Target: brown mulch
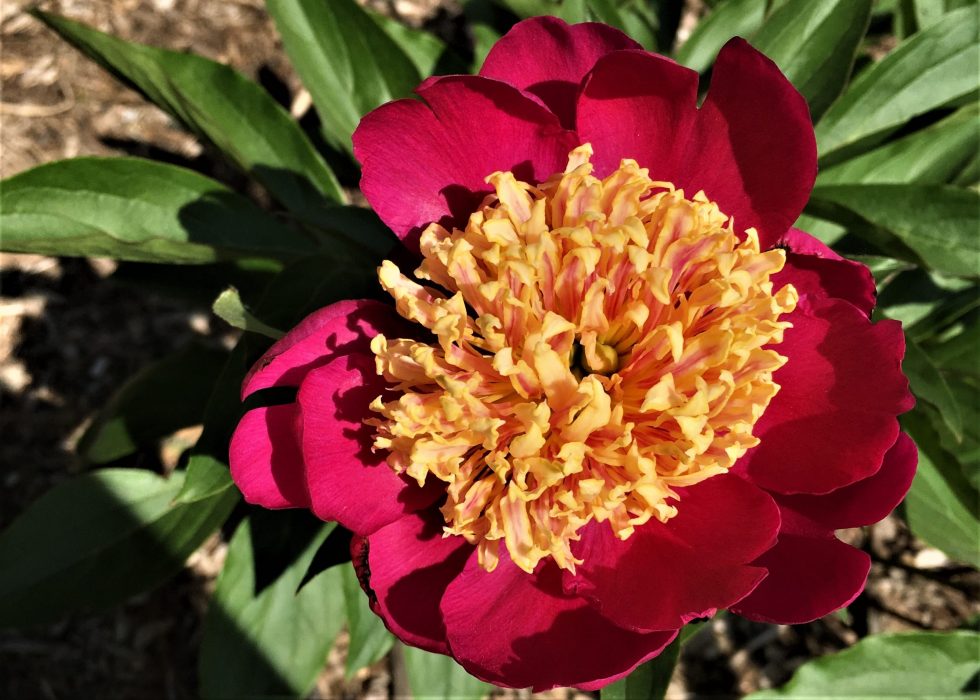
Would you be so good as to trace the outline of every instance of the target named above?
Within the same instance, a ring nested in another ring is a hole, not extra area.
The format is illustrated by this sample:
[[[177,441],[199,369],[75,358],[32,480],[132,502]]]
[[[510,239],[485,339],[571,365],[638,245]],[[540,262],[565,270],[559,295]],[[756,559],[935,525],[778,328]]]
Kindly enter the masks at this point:
[[[107,279],[116,266],[112,262],[1,254],[0,271],[0,528],[10,523],[35,497],[84,468],[73,448],[89,418],[133,371],[195,339],[215,344],[228,342],[228,330],[205,307]],[[980,575],[916,541],[894,516],[866,532],[849,533],[877,558],[867,591],[845,614],[798,627],[756,625],[732,616],[713,621],[687,646],[671,687],[671,697],[725,697],[783,683],[805,660],[846,647],[864,634],[905,629],[952,629],[977,614]],[[54,625],[28,630],[0,630],[0,698],[195,698],[196,654],[201,621],[226,544],[216,535],[191,558],[186,569],[168,584],[106,613],[76,616]],[[7,0],[0,7],[2,101],[0,105],[0,170],[4,178],[43,162],[81,155],[138,155],[186,165],[235,185],[242,182],[194,139],[179,130],[165,114],[115,82],[21,10],[29,3]],[[263,83],[292,110],[302,112],[308,104],[260,0],[51,0],[42,6],[127,39],[192,51],[229,64]],[[345,682],[342,665],[347,641],[342,637],[325,663],[315,696],[390,698],[392,671],[388,659]],[[437,11],[458,13],[458,3],[435,0],[365,0],[374,8],[418,26]],[[586,697],[571,691],[553,691],[542,698]],[[526,697],[527,693],[501,692],[502,697]]]

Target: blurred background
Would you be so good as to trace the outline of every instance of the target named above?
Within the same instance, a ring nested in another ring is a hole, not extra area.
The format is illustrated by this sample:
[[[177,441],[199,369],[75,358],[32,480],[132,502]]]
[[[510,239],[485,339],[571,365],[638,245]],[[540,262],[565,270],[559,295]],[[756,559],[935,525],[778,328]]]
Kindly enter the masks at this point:
[[[211,314],[209,303],[160,292],[150,274],[120,274],[114,262],[0,253],[0,530],[50,487],[85,469],[75,447],[91,416],[124,381],[142,367],[196,341],[207,347],[231,347],[238,333]],[[734,617],[715,619],[684,649],[668,698],[735,696],[783,684],[803,661],[849,646],[867,634],[906,630],[950,630],[972,623],[979,612],[980,573],[917,541],[894,515],[874,527],[844,534],[848,541],[867,550],[875,560],[867,590],[847,611],[799,628],[759,625]],[[24,630],[0,630],[0,698],[195,698],[196,664],[202,617],[227,548],[221,534],[213,536],[191,557],[182,573],[167,584],[106,613],[74,616],[50,626]],[[44,162],[84,155],[133,154],[183,165],[241,188],[246,182],[161,111],[121,85],[24,12],[27,2],[5,0],[0,11],[2,93],[0,167],[5,178]],[[128,40],[194,52],[232,66],[261,83],[300,121],[312,105],[284,54],[262,0],[57,0],[42,7]],[[397,651],[349,679],[344,676],[346,641],[341,632],[317,682],[314,697],[382,699],[405,692]],[[411,26],[427,28],[461,51],[472,50],[460,4],[453,0],[365,0],[361,3]],[[159,451],[141,451],[135,459],[166,474],[200,433],[191,427],[166,440]],[[896,43],[893,26],[878,18],[862,51],[864,60],[881,59]],[[676,39],[682,43],[708,9],[701,1],[687,0]],[[583,698],[591,694],[558,689],[534,697]],[[526,692],[494,691],[494,697],[527,697]]]

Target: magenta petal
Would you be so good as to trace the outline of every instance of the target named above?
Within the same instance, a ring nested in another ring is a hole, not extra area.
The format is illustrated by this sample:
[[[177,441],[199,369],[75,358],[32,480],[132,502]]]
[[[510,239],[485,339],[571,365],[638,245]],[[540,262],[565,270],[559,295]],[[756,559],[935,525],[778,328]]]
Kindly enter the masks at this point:
[[[867,554],[841,542],[832,536],[822,537],[788,534],[781,534],[779,542],[756,562],[768,569],[770,573],[751,594],[731,607],[731,611],[752,620],[783,624],[800,624],[812,621],[849,604],[859,595],[865,584],[870,567],[870,559]]]
[[[903,499],[910,487],[915,474],[917,462],[917,450],[912,438],[901,432],[896,442],[886,454],[880,469],[870,477],[824,495],[775,496],[780,508],[791,510],[819,526],[823,526],[828,532],[837,529],[858,527],[875,523],[887,516]]]
[[[604,176],[619,167],[621,159],[635,159],[641,166],[650,168],[650,176],[655,180],[666,180],[682,186],[678,180],[684,169],[688,146],[697,116],[698,74],[662,56],[639,50],[625,50],[610,53],[599,59],[584,85],[577,104],[577,129],[583,142],[591,143],[595,152],[592,161],[599,176]]]
[[[809,197],[817,173],[817,157],[815,137],[806,101],[774,63],[743,39],[735,37],[723,47],[713,67],[710,89],[699,113],[697,131],[682,182],[691,189],[701,189],[727,213],[734,216],[736,228],[757,227],[763,247],[772,246],[797,219]]]
[[[461,574],[450,583],[443,597],[441,607],[452,655],[472,674],[486,681],[510,687],[531,687],[534,692],[560,686],[581,686],[597,688],[624,676],[641,663],[659,654],[676,636],[677,630],[649,633],[638,633],[613,625],[582,599],[562,592],[560,571],[551,559],[543,562],[531,576],[509,561],[505,548],[500,549],[500,562],[494,571],[488,573],[480,567],[475,553],[471,554]]]
[[[443,537],[443,521],[437,514],[419,513],[398,520],[372,533],[367,539],[367,567],[359,572],[362,581],[366,583],[373,600],[373,608],[392,632],[405,642],[433,652],[449,654],[445,628],[439,608],[442,596],[450,582],[459,574],[473,548],[461,537]]]
[[[421,229],[432,222],[463,224],[490,188],[484,180],[495,171],[513,171],[519,179],[536,183],[565,168],[569,151],[578,144],[575,134],[562,128],[557,117],[533,97],[506,83],[477,76],[449,76],[426,82],[417,91],[422,100],[404,99],[385,104],[364,117],[353,136],[354,153],[363,166],[361,189],[377,214],[411,248],[417,249]]]
[[[756,483],[774,493],[825,494],[870,476],[878,470],[885,454],[897,440],[899,428],[896,416],[912,408],[913,401],[900,365],[904,352],[904,337],[899,322],[883,321],[872,324],[864,313],[850,303],[837,300],[803,301],[788,318],[794,325],[775,349],[789,359],[773,376],[780,389],[754,428],[761,444],[749,451],[738,465]]]
[[[367,352],[371,338],[381,332],[389,333],[400,330],[405,324],[391,307],[372,300],[349,300],[332,304],[309,315],[267,351],[255,364],[246,376],[242,388],[242,399],[261,389],[283,386],[297,386],[311,369],[318,367],[345,353],[356,351]]]
[[[576,575],[565,575],[565,587],[589,598],[601,613],[617,624],[635,629],[656,630],[676,629],[692,619],[708,615],[741,599],[763,579],[766,573],[753,562],[775,542],[780,522],[778,510],[771,497],[763,491],[735,475],[720,475],[682,490],[677,515],[664,524],[653,519],[639,528],[625,541],[617,540],[606,523],[592,523],[582,531],[582,540],[572,552],[584,560]]]
[[[387,389],[384,380],[376,374],[373,355],[349,354],[338,358],[310,372],[301,385],[297,399],[300,409],[301,442],[312,511],[323,520],[335,520],[357,534],[367,535],[415,510],[430,505],[441,491],[432,487],[422,488],[413,480],[397,475],[386,463],[384,453],[372,450],[374,429],[362,421],[374,415],[369,408],[370,403]]]
[[[253,409],[247,412],[240,421],[232,438],[229,450],[231,476],[248,503],[272,509],[306,507],[310,504],[303,475],[302,458],[296,435],[297,406],[293,403]]]
[[[578,103],[577,124],[582,140],[593,143],[598,173],[603,174],[617,167],[621,158],[632,158],[649,169],[652,179],[670,181],[692,195],[701,189],[735,220],[736,229],[757,228],[764,247],[774,245],[801,213],[816,177],[816,146],[806,102],[773,62],[737,37],[723,47],[713,69],[711,86],[701,110],[696,109],[696,74],[660,56],[638,51],[614,52],[600,59],[585,83]]]
[[[843,258],[814,237],[797,229],[791,229],[780,240],[778,245],[787,251],[786,267],[772,279],[777,288],[787,283],[793,284],[801,296],[814,300],[830,298],[842,299],[851,302],[869,316],[876,303],[876,290],[873,277],[868,267],[860,263]]]
[[[480,71],[480,75],[505,82],[538,96],[559,118],[565,127],[574,128],[576,99],[581,81],[601,57],[613,51],[623,49],[642,49],[640,45],[619,30],[604,24],[588,23],[570,25],[555,17],[545,16],[532,18],[515,24],[491,49]]]

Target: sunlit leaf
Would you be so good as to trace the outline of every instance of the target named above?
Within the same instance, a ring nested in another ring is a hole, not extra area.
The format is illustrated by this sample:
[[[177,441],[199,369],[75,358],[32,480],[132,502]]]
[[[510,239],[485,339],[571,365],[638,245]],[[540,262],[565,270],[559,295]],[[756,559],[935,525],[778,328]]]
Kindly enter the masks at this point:
[[[266,6],[276,23],[285,49],[304,84],[311,94],[321,120],[324,137],[337,149],[348,152],[352,149],[350,137],[362,116],[376,107],[395,98],[409,96],[422,79],[414,63],[391,37],[353,0],[269,0]]]
[[[819,216],[845,225],[848,230],[863,237],[895,257],[921,263],[930,269],[956,276],[973,277],[980,275],[980,238],[977,234],[977,213],[980,208],[980,194],[974,191],[946,186],[928,185],[924,186],[884,184],[880,185],[832,185],[815,187],[809,207]]]
[[[948,14],[927,30],[908,39],[879,62],[862,73],[839,100],[827,111],[816,127],[818,149],[822,159],[827,161],[840,160],[848,153],[871,145],[902,125],[911,118],[975,93],[977,89],[976,67],[980,61],[980,40],[978,36],[978,13],[972,8],[965,8]]]
[[[207,698],[225,698],[279,696],[303,697],[309,692],[344,621],[344,605],[340,570],[326,570],[296,593],[304,573],[317,548],[335,525],[326,523],[275,580],[257,592],[258,580],[254,550],[256,535],[249,519],[239,525],[229,545],[226,563],[220,575],[205,619],[199,661],[200,696]]]
[[[249,201],[215,181],[189,170],[158,162],[134,158],[79,158],[45,164],[6,179],[0,189],[0,249],[7,251],[76,256],[103,256],[126,260],[154,262],[201,263],[236,257],[264,256],[291,258],[315,250],[311,240],[282,224]]]
[[[750,37],[762,26],[766,11],[766,0],[726,0],[717,4],[707,17],[699,22],[691,35],[677,52],[677,61],[699,72],[704,72],[711,64],[724,44],[734,36]]]
[[[872,4],[871,0],[825,0],[819,3],[808,0],[788,0],[769,16],[751,40],[752,44],[774,61],[808,101],[813,120],[817,121],[845,86],[854,63],[856,52],[868,26]]]
[[[980,668],[980,636],[973,631],[883,634],[867,637],[851,647],[833,655],[821,657],[808,662],[798,669],[788,684],[779,690],[764,691],[750,695],[746,700],[761,700],[765,698],[833,698],[864,699],[893,697],[916,698],[952,698],[965,693],[965,687]]]
[[[329,201],[344,203],[346,198],[333,173],[295,121],[266,91],[231,68],[199,56],[127,42],[65,18],[35,10],[33,14],[84,53],[173,116],[194,133],[211,142],[233,163],[262,183],[276,199],[299,215],[314,211]]]

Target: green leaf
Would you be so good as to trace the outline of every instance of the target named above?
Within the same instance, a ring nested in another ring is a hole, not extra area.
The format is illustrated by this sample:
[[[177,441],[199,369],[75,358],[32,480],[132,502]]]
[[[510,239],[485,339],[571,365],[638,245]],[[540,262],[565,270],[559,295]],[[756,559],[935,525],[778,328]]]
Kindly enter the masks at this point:
[[[825,0],[819,3],[808,0],[788,0],[769,16],[750,43],[773,60],[807,100],[814,121],[818,120],[845,86],[853,66],[858,46],[863,38],[869,22],[872,0]]]
[[[350,137],[362,116],[376,107],[393,99],[408,96],[421,81],[421,76],[415,65],[394,40],[353,0],[269,0],[266,5],[281,35],[284,47],[301,79],[311,94],[321,120],[324,137],[335,147],[350,154],[352,148]]]
[[[229,355],[226,351],[208,348],[194,342],[181,350],[146,367],[132,377],[110,398],[80,440],[76,451],[90,463],[103,464],[119,459],[155,442],[185,427],[200,424],[217,374]]]
[[[229,491],[235,494],[239,493],[231,478],[228,466],[208,454],[194,454],[189,459],[183,486],[174,501],[178,503],[191,503],[211,498]]]
[[[284,335],[283,331],[271,327],[261,321],[245,308],[238,292],[235,288],[231,287],[221,293],[213,303],[212,308],[213,312],[231,326],[246,331],[257,333],[277,341]]]
[[[638,667],[628,676],[603,688],[600,695],[601,700],[633,700],[637,698],[643,698],[649,700],[664,700],[680,651],[682,641],[678,638],[665,648],[660,655]]]
[[[7,179],[0,189],[0,247],[3,251],[76,256],[103,256],[126,260],[153,262],[204,263],[228,258],[265,256],[289,258],[314,250],[311,242],[299,233],[283,225],[249,201],[215,181],[194,172],[167,164],[133,158],[79,158],[45,164]]]
[[[554,0],[494,0],[499,4],[521,18],[544,15],[557,14],[561,9],[559,3]]]
[[[718,4],[706,18],[699,22],[690,36],[677,52],[677,61],[699,72],[705,72],[713,62],[719,51],[729,39],[735,36],[751,37],[762,26],[766,11],[766,0],[727,0]]]
[[[369,11],[371,17],[395,42],[415,66],[420,76],[425,77],[433,75],[440,60],[447,50],[447,45],[438,37],[426,31],[410,27],[392,18]]]
[[[894,141],[862,155],[821,171],[817,178],[816,185],[894,183],[945,184],[964,168],[980,147],[980,130],[976,127],[980,109],[975,105],[960,109],[952,115],[931,126]]]
[[[972,94],[977,90],[976,67],[980,61],[977,12],[970,7],[949,14],[926,31],[918,33],[859,76],[841,98],[830,107],[816,127],[818,150],[823,161],[838,160],[883,138],[913,117]]]
[[[478,700],[488,695],[494,687],[475,678],[468,673],[450,657],[425,651],[417,648],[398,644],[397,648],[403,655],[410,688],[414,697],[427,700]]]
[[[973,631],[883,634],[867,637],[853,646],[838,653],[813,660],[800,667],[788,684],[781,689],[754,693],[746,700],[761,700],[765,698],[846,698],[850,700],[893,697],[916,698],[951,698],[963,692],[965,687],[980,668],[980,636]]]
[[[346,664],[346,674],[349,679],[360,669],[371,665],[383,657],[391,649],[394,639],[378,616],[371,611],[368,598],[362,589],[352,566],[343,566],[342,572],[349,641]]]
[[[211,142],[233,163],[262,183],[275,198],[298,215],[320,208],[328,201],[344,203],[346,198],[333,173],[295,121],[266,91],[231,68],[196,55],[170,51],[124,41],[63,17],[35,10],[33,14],[81,51],[166,111],[195,134]]]
[[[968,324],[958,333],[932,349],[932,355],[937,365],[944,370],[971,376],[980,379],[980,355],[977,351],[980,346],[980,323],[974,322]]]
[[[918,468],[911,489],[904,502],[904,513],[909,526],[916,535],[953,558],[980,568],[980,520],[978,516],[978,492],[965,477],[955,458],[942,447],[939,436],[933,427],[924,409],[920,407],[903,417],[903,424],[916,442],[919,452]]]
[[[226,517],[237,500],[237,493],[224,493],[187,503],[173,503],[185,480],[182,471],[165,478],[143,469],[102,469],[62,482],[33,503],[0,536],[0,626],[20,626],[53,622],[71,613],[107,607],[153,588],[181,570],[187,558]]]
[[[957,440],[962,439],[963,431],[963,421],[959,405],[944,377],[931,359],[914,340],[906,338],[906,352],[903,364],[903,371],[909,379],[912,390],[917,397],[929,402],[935,407]]]
[[[948,12],[963,7],[969,7],[974,0],[911,0],[913,7],[913,12],[917,27],[921,30],[929,27],[937,23]]]
[[[980,275],[980,238],[977,234],[977,213],[980,208],[980,194],[974,191],[947,186],[928,185],[924,186],[884,184],[880,185],[832,185],[816,187],[813,191],[808,209],[818,216],[843,224],[852,232],[865,238],[894,257],[922,264],[930,269],[956,276],[973,277]]]
[[[304,696],[309,692],[344,621],[341,573],[338,568],[328,569],[297,591],[310,560],[335,524],[326,524],[276,580],[257,593],[256,563],[253,548],[255,532],[247,518],[239,526],[230,542],[225,565],[219,577],[204,623],[199,660],[199,684],[201,696],[207,698],[235,698],[273,695]]]

